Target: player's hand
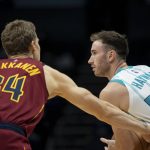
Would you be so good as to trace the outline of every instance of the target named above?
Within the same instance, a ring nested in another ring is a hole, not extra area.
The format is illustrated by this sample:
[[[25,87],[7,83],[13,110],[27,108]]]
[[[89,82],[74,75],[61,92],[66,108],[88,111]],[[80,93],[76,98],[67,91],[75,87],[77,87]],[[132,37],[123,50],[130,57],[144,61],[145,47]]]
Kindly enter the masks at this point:
[[[105,143],[106,144],[108,145],[103,148],[106,150],[116,150],[115,145],[115,140],[112,140],[104,138],[100,138],[101,142]]]

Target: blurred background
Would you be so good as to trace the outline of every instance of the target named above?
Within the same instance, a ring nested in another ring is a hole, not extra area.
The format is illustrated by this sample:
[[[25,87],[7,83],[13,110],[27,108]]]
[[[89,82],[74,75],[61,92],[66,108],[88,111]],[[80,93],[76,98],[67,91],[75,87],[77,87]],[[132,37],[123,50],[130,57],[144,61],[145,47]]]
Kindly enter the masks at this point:
[[[103,30],[115,30],[122,34],[126,34],[129,41],[130,53],[127,61],[129,65],[134,65],[143,64],[150,65],[150,0],[117,0],[113,1],[107,0],[0,0],[0,33],[6,24],[7,23],[15,19],[25,19],[34,22],[37,28],[37,32],[40,39],[41,51],[41,60],[45,63],[69,75],[78,85],[88,89],[97,96],[102,89],[108,82],[106,78],[98,78],[94,76],[87,62],[90,55],[90,48],[91,44],[89,38],[91,33]],[[104,146],[99,139],[101,137],[111,138],[112,134],[112,131],[109,125],[100,121],[78,109],[60,97],[57,97],[47,103],[45,110],[45,114],[43,118],[36,128],[30,139],[33,150],[104,150]],[[0,58],[4,58],[5,55],[0,42]]]

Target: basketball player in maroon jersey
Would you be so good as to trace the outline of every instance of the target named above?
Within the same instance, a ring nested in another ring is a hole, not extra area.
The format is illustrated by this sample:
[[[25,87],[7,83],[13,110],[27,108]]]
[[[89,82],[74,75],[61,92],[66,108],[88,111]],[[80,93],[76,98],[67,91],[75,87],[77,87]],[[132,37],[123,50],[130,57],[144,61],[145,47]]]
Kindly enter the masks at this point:
[[[122,111],[116,107],[104,101],[101,101],[93,95],[87,90],[76,85],[73,80],[66,75],[40,62],[40,51],[39,40],[37,36],[35,27],[33,23],[28,21],[22,20],[14,20],[6,25],[1,35],[1,39],[3,47],[5,51],[9,58],[0,60],[0,144],[0,150],[31,150],[28,138],[37,124],[40,120],[43,114],[44,107],[48,99],[50,99],[56,96],[60,96],[64,98],[70,102],[84,111],[94,116],[100,120],[104,121],[114,126],[138,132],[141,134],[145,134],[150,131],[149,126],[127,114]]]

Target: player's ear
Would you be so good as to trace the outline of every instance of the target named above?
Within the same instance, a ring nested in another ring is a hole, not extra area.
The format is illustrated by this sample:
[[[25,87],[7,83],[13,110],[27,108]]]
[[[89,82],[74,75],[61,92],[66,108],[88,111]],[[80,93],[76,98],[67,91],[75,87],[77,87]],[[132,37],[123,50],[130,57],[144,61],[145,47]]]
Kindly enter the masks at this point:
[[[114,61],[116,57],[116,51],[114,50],[110,50],[109,49],[108,54],[107,56],[110,63]]]
[[[29,49],[30,52],[34,52],[36,48],[35,45],[35,41],[33,39],[30,44],[28,49]]]

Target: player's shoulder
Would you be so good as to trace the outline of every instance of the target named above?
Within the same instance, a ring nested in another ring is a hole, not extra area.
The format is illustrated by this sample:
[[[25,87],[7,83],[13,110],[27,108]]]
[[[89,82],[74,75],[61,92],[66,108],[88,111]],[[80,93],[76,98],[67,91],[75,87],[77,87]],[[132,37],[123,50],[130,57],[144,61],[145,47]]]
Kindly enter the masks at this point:
[[[100,95],[105,95],[103,96],[108,95],[109,96],[110,94],[110,96],[119,92],[119,90],[123,88],[123,86],[116,82],[109,82],[101,92]]]
[[[66,75],[58,70],[53,68],[53,67],[46,65],[43,66],[44,73],[46,78],[52,78],[52,79],[56,81],[54,82],[60,82],[58,81],[62,80],[66,78]]]
[[[134,67],[136,68],[134,69],[140,70],[145,72],[149,72],[150,71],[150,67],[146,65],[138,65]]]
[[[52,67],[45,64],[43,67],[45,73],[46,73],[57,76],[60,72]]]
[[[111,83],[108,83],[106,87],[101,91],[100,96],[101,99],[109,102],[113,104],[118,107],[120,107],[120,99],[122,98],[128,93],[126,87],[125,87],[122,85],[118,83],[114,82],[109,82]]]

